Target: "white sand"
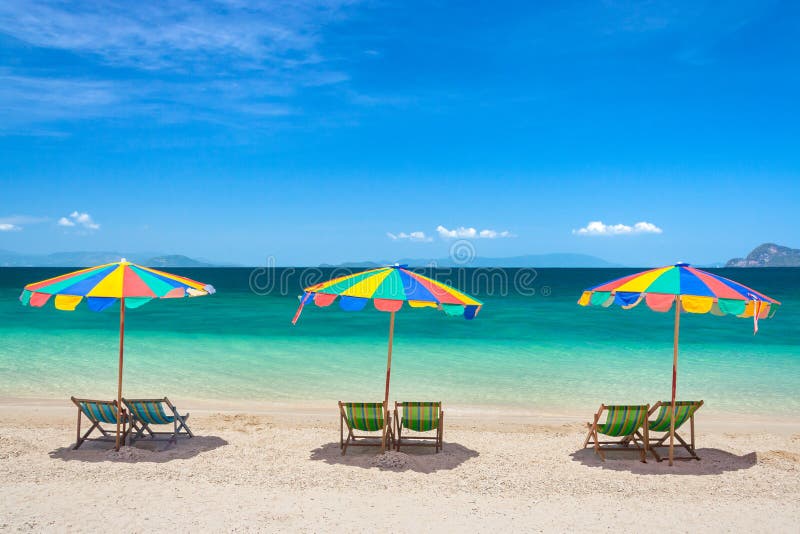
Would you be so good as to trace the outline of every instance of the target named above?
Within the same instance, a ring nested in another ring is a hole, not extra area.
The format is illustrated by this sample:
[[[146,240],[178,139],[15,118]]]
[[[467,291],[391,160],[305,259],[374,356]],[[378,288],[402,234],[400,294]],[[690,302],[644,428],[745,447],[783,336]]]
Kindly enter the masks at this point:
[[[679,462],[673,467],[652,460],[642,465],[635,453],[617,455],[603,464],[590,449],[580,450],[585,431],[574,416],[522,414],[500,420],[476,408],[453,409],[447,416],[444,453],[419,450],[377,456],[377,448],[350,449],[345,457],[340,455],[335,405],[323,412],[307,407],[276,406],[253,413],[200,411],[192,414],[189,424],[198,437],[171,446],[144,444],[115,453],[103,444],[89,443],[72,452],[76,411],[63,403],[4,400],[0,402],[0,531],[93,531],[115,529],[122,532],[176,531],[373,531],[384,528],[395,532],[466,531],[657,531],[705,532],[752,531],[797,532],[800,524],[800,426],[797,421],[774,421],[750,430],[728,418],[698,414],[698,451],[703,461]]]

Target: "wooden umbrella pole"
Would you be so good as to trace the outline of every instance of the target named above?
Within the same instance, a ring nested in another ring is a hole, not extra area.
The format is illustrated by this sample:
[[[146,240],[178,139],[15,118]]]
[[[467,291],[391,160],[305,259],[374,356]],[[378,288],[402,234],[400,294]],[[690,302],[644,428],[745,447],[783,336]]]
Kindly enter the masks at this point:
[[[384,412],[384,421],[388,421],[388,415],[390,378],[392,354],[392,350],[395,318],[395,312],[391,311],[390,319],[387,366],[386,374]],[[384,451],[386,447],[386,432],[384,432],[382,443]]]
[[[673,359],[672,387],[671,406],[670,429],[669,461],[669,465],[673,466],[674,456],[675,419],[676,401],[676,387],[677,375],[678,353],[679,339],[680,317],[680,311],[681,307],[680,296],[676,295],[675,304],[674,338]]]
[[[117,414],[116,437],[116,443],[115,447],[118,451],[120,447],[120,430],[122,414],[122,402],[121,398],[122,390],[123,362],[124,340],[124,327],[125,305],[125,301],[124,297],[120,299],[120,334],[118,372]]]

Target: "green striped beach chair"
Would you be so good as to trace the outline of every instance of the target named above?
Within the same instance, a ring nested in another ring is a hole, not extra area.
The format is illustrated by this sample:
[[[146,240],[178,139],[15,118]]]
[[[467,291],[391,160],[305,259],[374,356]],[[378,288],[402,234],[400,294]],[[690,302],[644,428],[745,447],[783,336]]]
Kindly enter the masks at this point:
[[[675,457],[674,460],[700,460],[696,453],[695,444],[694,416],[696,411],[705,403],[701,401],[676,401],[675,416],[675,438],[682,447],[687,451],[690,457]],[[649,443],[649,447],[653,455],[659,462],[663,460],[655,448],[668,446],[671,418],[671,401],[658,401],[649,412],[649,417],[658,410],[655,420],[649,421],[648,427],[651,432],[658,432],[665,433],[661,436],[653,438]],[[690,424],[690,440],[688,444],[676,431],[688,420]]]
[[[131,430],[135,431],[134,440],[142,438],[146,432],[152,440],[165,439],[171,442],[176,442],[179,436],[193,437],[193,434],[186,424],[189,414],[181,415],[167,397],[157,399],[121,399],[131,414]],[[151,425],[173,425],[173,432],[157,432],[152,429]],[[167,407],[169,414],[163,407]]]
[[[348,446],[381,446],[382,451],[386,451],[387,439],[394,447],[394,434],[391,425],[391,418],[384,402],[373,403],[345,402],[339,401],[340,417],[340,447],[344,456]],[[381,432],[381,436],[355,435],[355,431],[366,432]],[[346,440],[344,436],[345,425],[348,429]]]
[[[442,409],[442,402],[395,402],[396,448],[398,452],[402,444],[409,446],[434,446],[436,454],[443,448],[443,423],[444,413]],[[403,435],[403,429],[420,433],[429,432],[436,432],[433,436],[429,435],[413,436]]]
[[[640,451],[642,462],[646,463],[646,457],[649,446],[649,439],[647,421],[650,405],[615,405],[609,406],[601,405],[592,422],[587,424],[588,428],[588,433],[584,443],[584,449],[591,443],[601,460],[605,461],[605,451],[614,450],[629,450],[634,449]],[[616,441],[600,441],[599,434],[620,439]],[[599,421],[604,411],[608,412],[604,423],[600,425]]]
[[[86,441],[116,441],[117,407],[117,401],[108,401],[88,399],[80,399],[73,396],[71,400],[76,405],[78,410],[76,442],[72,450],[77,449]],[[121,437],[123,444],[130,430],[128,414],[123,408],[121,415],[122,432]],[[82,417],[87,417],[92,424],[82,436],[81,431]],[[89,437],[96,430],[102,435],[93,439]],[[104,424],[114,426],[109,428],[103,428]]]

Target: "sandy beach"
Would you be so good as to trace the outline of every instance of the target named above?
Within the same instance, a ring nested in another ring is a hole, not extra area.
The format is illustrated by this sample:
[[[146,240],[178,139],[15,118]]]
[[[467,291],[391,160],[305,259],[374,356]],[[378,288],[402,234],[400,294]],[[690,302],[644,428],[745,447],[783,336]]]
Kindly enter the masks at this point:
[[[454,407],[448,411],[443,453],[421,450],[380,455],[378,449],[357,448],[340,455],[336,411],[316,406],[265,405],[251,410],[228,403],[224,412],[175,400],[181,409],[189,408],[191,426],[197,437],[169,447],[144,442],[116,453],[105,444],[89,443],[73,452],[76,410],[63,401],[0,401],[0,531],[81,531],[113,529],[124,532],[163,530],[238,531],[372,531],[383,527],[397,532],[470,531],[601,531],[662,528],[687,532],[770,531],[795,533],[800,516],[800,426],[792,420],[742,424],[727,416],[698,416],[698,462],[640,464],[633,453],[615,455],[603,464],[590,449],[582,450],[583,426],[578,414],[518,414],[503,418],[475,407]]]

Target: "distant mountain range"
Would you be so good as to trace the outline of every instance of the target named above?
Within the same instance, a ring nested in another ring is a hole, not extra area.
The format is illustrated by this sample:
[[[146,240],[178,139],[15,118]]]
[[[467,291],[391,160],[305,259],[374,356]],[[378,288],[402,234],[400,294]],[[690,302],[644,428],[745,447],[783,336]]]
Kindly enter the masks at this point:
[[[126,253],[115,251],[81,251],[44,254],[22,254],[0,249],[0,267],[84,267],[114,262],[124,258],[136,263],[157,268],[194,267],[235,267],[239,265],[227,263],[215,263],[178,254],[140,253]],[[444,268],[461,267],[497,267],[518,268],[527,267],[550,268],[610,268],[622,266],[591,255],[571,253],[555,253],[494,258],[482,257],[467,258],[462,262],[451,257],[434,259],[412,258],[402,258],[398,260],[347,262],[335,265],[322,263],[321,267],[373,268],[397,263],[415,267],[440,267]],[[705,267],[800,267],[800,249],[794,249],[772,243],[766,243],[757,247],[744,258],[734,258],[723,264],[712,264]]]
[[[87,252],[83,251],[73,252],[62,252],[43,255],[20,254],[0,249],[0,267],[85,267],[120,261],[121,258],[147,266],[162,268],[175,267],[217,267],[222,265],[216,265],[200,260],[181,255],[166,255],[111,252]]]
[[[725,267],[800,267],[800,249],[795,249],[771,243],[765,243],[755,248],[744,258],[735,258],[728,261]]]
[[[451,267],[498,267],[517,268],[528,267],[551,268],[563,267],[584,268],[597,268],[620,267],[620,265],[611,263],[600,258],[589,255],[568,253],[556,253],[552,254],[529,255],[495,258],[474,257],[463,262],[457,261],[452,258],[429,259],[411,258],[406,258],[393,261],[377,262],[368,261],[358,262],[348,262],[336,265],[322,264],[321,267],[373,268],[396,263],[413,267],[429,267],[433,266],[446,268]]]

